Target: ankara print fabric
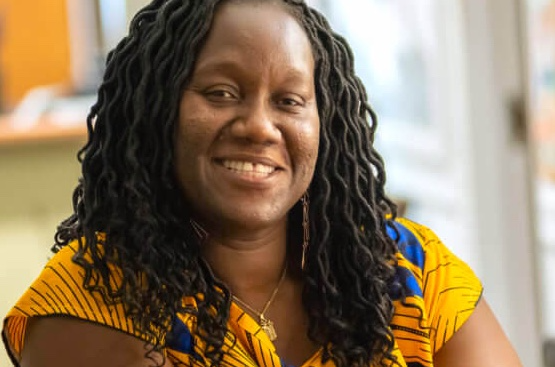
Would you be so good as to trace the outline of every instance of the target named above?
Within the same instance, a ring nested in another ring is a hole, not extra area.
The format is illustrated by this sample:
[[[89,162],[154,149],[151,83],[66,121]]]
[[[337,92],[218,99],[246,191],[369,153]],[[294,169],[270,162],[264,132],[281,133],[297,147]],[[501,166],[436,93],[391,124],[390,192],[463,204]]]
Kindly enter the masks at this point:
[[[432,231],[423,226],[404,219],[399,219],[388,226],[388,234],[398,243],[396,278],[399,285],[390,289],[391,296],[394,301],[395,312],[390,326],[395,338],[395,355],[401,367],[433,367],[433,354],[445,344],[464,323],[472,313],[481,296],[482,286],[470,268],[447,249]],[[35,316],[66,315],[93,322],[141,337],[133,328],[132,322],[126,317],[122,305],[105,305],[99,295],[93,295],[82,289],[83,270],[71,260],[78,245],[74,243],[65,247],[50,260],[41,274],[4,319],[3,338],[6,347],[16,366],[21,354],[28,319]],[[334,367],[333,361],[322,363],[320,350],[301,366],[293,366],[280,358],[271,342],[257,323],[236,304],[231,304],[228,332],[223,349],[224,357],[221,366],[246,367],[266,366],[279,367]],[[192,332],[195,320],[191,316],[177,315],[171,332],[166,338],[166,354],[176,366],[205,366],[202,341]]]
[[[398,219],[388,230],[389,235],[396,240],[399,249],[396,273],[403,290],[390,289],[390,294],[394,302],[395,312],[390,326],[394,334],[396,343],[407,367],[432,367],[434,354],[440,349],[469,318],[481,298],[483,289],[481,283],[470,267],[451,252],[431,230],[426,227],[404,219]],[[405,295],[405,300],[401,299],[401,290]]]

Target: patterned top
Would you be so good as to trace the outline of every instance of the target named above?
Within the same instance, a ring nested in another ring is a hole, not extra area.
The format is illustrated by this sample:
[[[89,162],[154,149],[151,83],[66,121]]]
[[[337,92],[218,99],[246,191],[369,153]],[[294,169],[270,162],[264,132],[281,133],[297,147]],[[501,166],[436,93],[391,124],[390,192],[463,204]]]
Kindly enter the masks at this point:
[[[403,292],[399,289],[391,289],[390,294],[394,302],[394,315],[390,326],[395,339],[394,353],[402,367],[432,367],[434,354],[445,344],[470,316],[481,296],[482,286],[470,268],[447,249],[432,231],[424,226],[399,218],[388,227],[388,233],[398,244],[396,276],[404,289],[406,300],[402,303],[400,297]],[[140,337],[125,314],[122,305],[106,305],[98,294],[91,294],[82,288],[83,270],[71,260],[77,244],[70,244],[57,253],[48,263],[38,278],[29,288],[4,319],[3,340],[9,353],[16,366],[21,354],[27,322],[30,317],[52,315],[67,315],[101,324]],[[236,304],[232,302],[228,324],[228,336],[224,342],[222,366],[256,366],[293,367],[279,357],[272,343],[254,319],[247,314]],[[205,366],[202,340],[190,332],[195,321],[192,316],[177,315],[171,334],[167,336],[166,349],[167,354],[175,366]],[[334,367],[332,360],[321,363],[321,349],[299,367]]]

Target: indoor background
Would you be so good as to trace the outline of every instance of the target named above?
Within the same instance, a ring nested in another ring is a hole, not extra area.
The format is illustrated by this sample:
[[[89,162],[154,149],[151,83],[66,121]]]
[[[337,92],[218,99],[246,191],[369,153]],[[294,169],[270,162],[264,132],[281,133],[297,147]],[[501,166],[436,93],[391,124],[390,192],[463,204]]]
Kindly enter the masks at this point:
[[[370,100],[379,117],[377,145],[384,156],[388,174],[388,190],[395,199],[406,204],[406,216],[433,228],[450,248],[472,266],[484,283],[485,295],[527,367],[551,367],[555,365],[555,301],[555,123],[555,0],[312,0],[312,4],[327,14],[336,30],[345,35],[355,50],[357,72],[366,84]],[[4,315],[39,272],[50,255],[56,225],[71,213],[71,195],[80,173],[75,153],[85,140],[85,116],[93,102],[106,54],[125,33],[131,15],[147,1],[143,0],[0,0],[0,223],[0,314]],[[0,367],[10,366],[7,357],[0,352]]]

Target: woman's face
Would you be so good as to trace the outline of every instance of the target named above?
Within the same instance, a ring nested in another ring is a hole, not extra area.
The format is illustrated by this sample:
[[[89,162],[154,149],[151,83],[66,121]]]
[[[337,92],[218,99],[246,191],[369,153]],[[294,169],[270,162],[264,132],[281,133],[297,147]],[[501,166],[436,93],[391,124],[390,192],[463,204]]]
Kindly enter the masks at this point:
[[[188,203],[209,231],[226,231],[238,229],[255,229],[283,223],[289,210],[307,189],[312,178],[318,153],[319,123],[314,80],[314,61],[309,40],[298,22],[281,5],[253,2],[226,2],[218,8],[210,33],[199,55],[193,72],[181,100],[175,145],[176,159],[176,174]]]

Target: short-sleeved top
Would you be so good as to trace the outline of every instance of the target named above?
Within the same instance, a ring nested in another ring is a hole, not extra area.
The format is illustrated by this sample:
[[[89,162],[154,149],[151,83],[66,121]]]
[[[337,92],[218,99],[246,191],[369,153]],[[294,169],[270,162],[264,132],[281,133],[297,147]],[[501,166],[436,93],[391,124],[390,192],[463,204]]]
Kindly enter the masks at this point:
[[[466,264],[449,251],[432,231],[425,227],[405,219],[398,219],[388,225],[388,235],[396,241],[398,247],[396,271],[396,278],[403,289],[392,287],[390,293],[394,306],[394,314],[390,326],[395,342],[394,353],[401,367],[433,367],[433,355],[444,345],[465,322],[473,312],[482,294],[482,285],[473,272]],[[3,338],[7,351],[17,366],[23,348],[26,325],[30,317],[58,315],[70,316],[100,324],[135,336],[142,337],[134,330],[132,321],[126,317],[122,305],[108,305],[103,302],[101,296],[83,289],[83,269],[72,261],[77,244],[69,244],[52,257],[40,275],[6,316],[3,327]],[[228,336],[224,341],[222,366],[271,366],[294,367],[278,355],[273,344],[257,322],[233,302],[228,323]],[[166,354],[176,366],[204,366],[203,341],[191,332],[195,321],[191,315],[176,315],[171,333],[166,338]],[[322,363],[322,349],[299,367],[334,367],[332,359]]]

